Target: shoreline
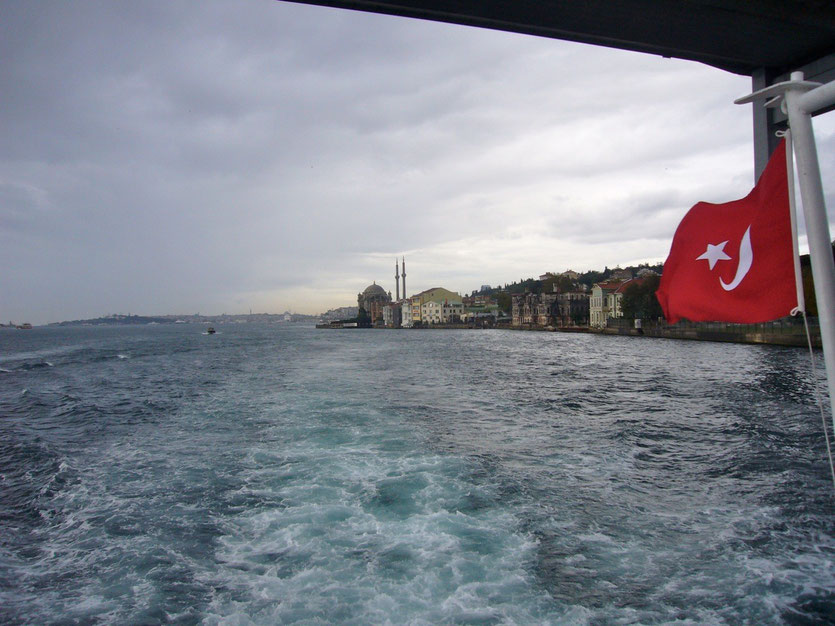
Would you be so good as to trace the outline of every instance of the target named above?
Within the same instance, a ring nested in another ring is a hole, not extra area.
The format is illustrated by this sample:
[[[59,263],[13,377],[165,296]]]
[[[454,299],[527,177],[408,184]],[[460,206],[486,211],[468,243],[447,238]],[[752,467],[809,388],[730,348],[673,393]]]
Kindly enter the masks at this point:
[[[411,331],[432,330],[506,330],[528,332],[552,332],[573,333],[671,339],[691,341],[703,341],[808,348],[808,343],[804,327],[796,324],[789,325],[761,324],[753,325],[685,322],[670,326],[664,324],[646,323],[639,330],[633,327],[617,326],[602,328],[581,327],[505,326],[482,327],[465,324],[441,324],[419,328],[406,328],[372,327],[366,330],[407,330]],[[815,324],[811,330],[811,339],[813,348],[821,349],[821,340],[818,328]],[[332,330],[349,329],[357,329],[357,327],[338,326],[326,324],[317,324],[315,328]]]

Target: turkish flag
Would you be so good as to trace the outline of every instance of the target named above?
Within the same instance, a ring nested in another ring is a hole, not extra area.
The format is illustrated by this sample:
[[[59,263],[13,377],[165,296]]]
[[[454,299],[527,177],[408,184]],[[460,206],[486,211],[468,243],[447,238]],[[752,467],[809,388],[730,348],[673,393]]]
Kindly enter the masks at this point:
[[[677,228],[656,294],[669,324],[684,318],[694,321],[720,321],[744,323],[760,323],[788,316],[797,305],[794,269],[792,234],[788,194],[785,139],[775,151],[755,187],[745,198],[723,204],[699,203],[692,207]]]

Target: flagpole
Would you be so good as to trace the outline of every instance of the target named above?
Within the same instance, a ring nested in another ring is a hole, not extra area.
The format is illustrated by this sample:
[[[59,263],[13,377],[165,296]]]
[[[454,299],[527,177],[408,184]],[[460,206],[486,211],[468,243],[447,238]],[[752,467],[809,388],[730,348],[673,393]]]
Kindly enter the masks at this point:
[[[806,321],[805,296],[798,247],[797,215],[795,195],[794,176],[793,144],[791,130],[782,131],[786,142],[786,161],[789,207],[790,216],[796,292],[797,296],[797,306],[790,314],[802,313]],[[782,132],[778,132],[778,137]]]
[[[799,185],[804,212],[818,312],[833,422],[835,429],[835,265],[817,152],[811,118],[813,112],[835,103],[835,82],[810,90],[793,88],[792,84],[803,83],[804,76],[802,72],[793,72],[785,96],[785,107],[793,137]]]
[[[794,146],[799,184],[805,219],[816,298],[833,424],[835,429],[835,266],[817,152],[811,119],[812,113],[835,105],[835,81],[823,85],[813,82],[805,81],[803,72],[793,72],[789,81],[778,83],[739,99],[735,103],[742,104],[769,97],[765,106],[770,107],[780,105],[788,117]]]

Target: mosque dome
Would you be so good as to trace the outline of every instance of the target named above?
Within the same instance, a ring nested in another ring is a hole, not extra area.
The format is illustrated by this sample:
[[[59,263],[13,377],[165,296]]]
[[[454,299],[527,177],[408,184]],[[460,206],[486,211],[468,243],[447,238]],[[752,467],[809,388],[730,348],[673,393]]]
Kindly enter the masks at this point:
[[[363,296],[369,297],[370,296],[386,296],[387,294],[383,288],[375,283],[368,286],[363,292]]]

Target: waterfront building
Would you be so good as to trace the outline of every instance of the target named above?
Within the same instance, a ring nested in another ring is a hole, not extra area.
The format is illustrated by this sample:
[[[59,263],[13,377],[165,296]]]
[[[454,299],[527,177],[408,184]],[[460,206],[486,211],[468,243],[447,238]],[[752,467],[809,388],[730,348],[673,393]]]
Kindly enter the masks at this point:
[[[590,326],[598,328],[604,328],[615,304],[615,300],[609,297],[626,281],[618,280],[609,280],[593,285],[589,303],[589,314]]]
[[[387,292],[375,282],[357,295],[357,308],[365,310],[373,325],[383,325],[394,328],[411,328],[418,322],[435,323],[450,323],[460,321],[464,314],[464,308],[461,295],[445,288],[437,287],[426,290],[410,297],[406,295],[405,272],[405,257],[395,263],[395,275],[397,300],[393,299],[391,292]],[[402,299],[400,281],[402,277]]]
[[[532,293],[525,293],[521,294],[511,294],[512,308],[512,325],[516,326],[535,325],[539,324],[539,319],[543,312],[541,306],[540,295]]]
[[[441,309],[442,303],[434,300],[424,302],[421,306],[421,321],[425,324],[441,323]]]
[[[421,321],[425,324],[446,324],[460,322],[463,311],[463,305],[461,301],[437,300],[428,300],[421,304],[420,308],[421,314]]]
[[[420,315],[420,305],[418,300],[414,297],[410,298],[406,298],[402,301],[401,310],[401,327],[406,328],[412,328],[415,321],[419,321]]]
[[[555,321],[557,326],[563,327],[570,326],[585,326],[589,324],[589,319],[590,299],[588,293],[581,291],[572,291],[558,294],[558,299],[557,313]]]
[[[462,297],[458,293],[439,287],[435,287],[421,292],[415,296],[420,299],[421,304],[422,304],[430,300],[455,302],[462,303]]]
[[[393,302],[383,306],[383,321],[385,326],[389,328],[400,328],[402,325],[402,314],[403,302]]]
[[[562,293],[548,293],[536,294],[532,293],[518,294],[512,294],[512,326],[548,326],[559,327],[587,325],[589,316],[589,296],[583,292],[574,291]]]
[[[357,301],[358,308],[365,310],[370,317],[372,324],[377,323],[382,323],[383,319],[383,307],[392,301],[391,294],[386,292],[383,288],[375,283],[368,286],[362,293],[358,294]]]
[[[524,301],[523,299],[525,294],[511,294],[511,310],[512,326],[522,326]]]
[[[536,316],[534,319],[534,323],[540,326],[557,326],[559,315],[559,293],[542,293],[539,297],[539,301],[536,310]]]
[[[463,313],[463,304],[462,297],[457,293],[443,288],[437,287],[426,290],[415,295],[410,298],[412,307],[412,323],[419,322],[423,322],[430,323],[423,316],[423,305],[430,301],[443,304],[445,303],[458,305],[454,308],[459,316]],[[456,313],[450,313],[451,316]],[[441,313],[438,316],[440,319]]]
[[[487,325],[494,326],[500,314],[500,310],[497,304],[488,304],[483,306],[465,306],[461,318],[462,322],[475,324],[479,326]]]
[[[402,322],[404,308],[403,303],[407,301],[406,292],[406,281],[405,258],[401,258],[401,262],[395,261],[396,300],[392,298],[391,291],[387,292],[380,286],[375,281],[357,296],[357,308],[365,310],[373,324],[400,327]],[[397,305],[386,313],[385,308],[391,305]],[[400,281],[402,277],[402,286],[403,300],[400,296],[401,286]]]
[[[463,305],[461,302],[453,302],[445,301],[443,304],[441,318],[443,323],[460,323],[464,312]]]

